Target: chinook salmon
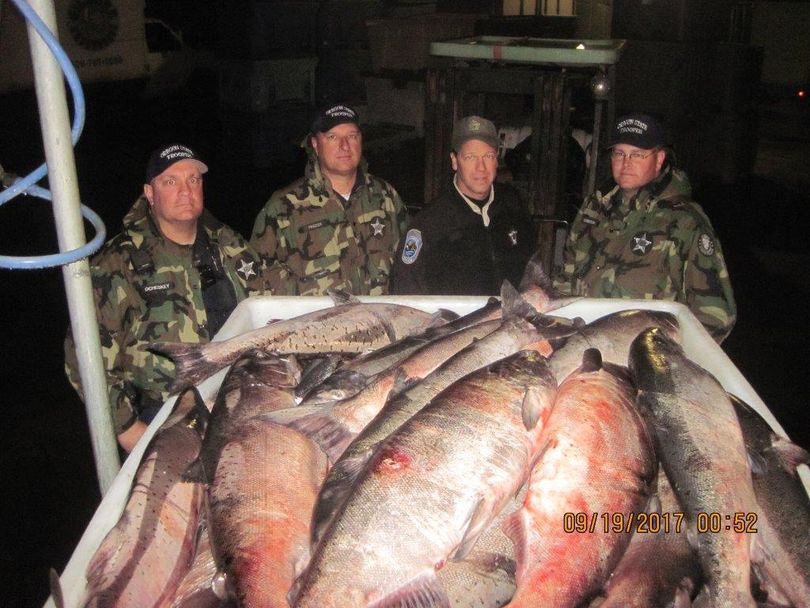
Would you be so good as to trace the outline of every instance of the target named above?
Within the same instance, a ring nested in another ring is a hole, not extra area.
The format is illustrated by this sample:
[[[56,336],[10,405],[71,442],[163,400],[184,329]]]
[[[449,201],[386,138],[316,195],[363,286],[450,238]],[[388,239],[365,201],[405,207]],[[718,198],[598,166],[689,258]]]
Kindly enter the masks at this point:
[[[646,508],[657,467],[652,441],[645,423],[634,405],[634,391],[625,368],[602,361],[599,351],[590,348],[583,353],[581,366],[566,378],[559,387],[557,397],[541,438],[543,447],[529,478],[529,487],[523,507],[505,522],[505,529],[515,543],[517,552],[516,593],[508,605],[512,608],[562,608],[578,606],[599,591],[621,557],[631,538],[636,513]],[[621,518],[615,528],[615,517]]]
[[[677,341],[681,340],[679,325],[676,316],[668,312],[637,309],[617,312],[606,315],[584,326],[566,340],[564,344],[557,348],[550,358],[550,365],[560,383],[581,364],[583,352],[589,348],[599,349],[602,360],[623,366],[627,366],[630,344],[639,333],[649,327],[657,327]]]
[[[262,415],[242,422],[222,451],[214,480],[208,492],[212,542],[217,562],[226,574],[229,588],[241,608],[287,607],[287,594],[296,577],[308,563],[310,555],[310,518],[320,485],[327,471],[327,459],[317,445],[298,431],[272,422]]]
[[[218,570],[211,548],[207,525],[202,523],[199,529],[193,561],[189,570],[178,586],[176,593],[170,604],[171,608],[223,608],[223,601],[226,597],[226,592],[224,576]]]
[[[360,391],[371,377],[392,367],[429,342],[448,334],[475,324],[502,318],[503,306],[497,298],[491,297],[484,306],[443,325],[429,328],[419,334],[404,338],[396,342],[355,358],[342,366],[309,397],[305,404],[312,405],[348,398]],[[504,292],[512,294],[519,293],[521,298],[538,313],[547,313],[575,302],[582,297],[564,297],[553,287],[552,282],[542,269],[539,252],[528,261],[517,293],[507,280],[502,287],[502,301]]]
[[[295,430],[269,421],[264,416],[275,410],[292,407],[295,402],[294,389],[300,377],[300,369],[294,359],[260,351],[250,351],[233,365],[218,394],[210,419],[200,458],[207,483],[208,523],[212,549],[219,571],[225,575],[227,593],[241,606],[285,606],[286,594],[298,573],[309,559],[310,517],[319,486],[326,473],[327,461],[320,448],[308,438]]]
[[[634,340],[630,350],[630,368],[638,389],[637,403],[653,429],[659,458],[684,512],[688,531],[693,534],[705,581],[700,600],[711,607],[743,608],[756,606],[751,590],[752,551],[756,535],[750,527],[750,518],[761,520],[760,508],[756,500],[741,430],[732,405],[724,389],[712,375],[687,357],[682,348],[660,330],[652,328],[644,331]]]
[[[769,602],[810,607],[810,498],[795,468],[800,464],[810,465],[810,454],[787,438],[777,435],[770,426],[751,406],[731,394],[731,401],[740,424],[746,449],[754,464],[752,479],[757,500],[772,529],[763,529],[764,554],[770,557],[755,565],[754,571],[760,587]],[[766,522],[756,522],[761,526]]]
[[[213,480],[221,450],[245,419],[273,410],[295,406],[294,389],[300,379],[301,371],[294,357],[282,357],[259,350],[251,350],[243,354],[228,372],[217,394],[210,416],[208,428],[204,438],[198,459],[190,465],[185,475],[188,479],[209,483]]]
[[[166,605],[173,597],[178,585],[192,563],[203,490],[199,484],[184,482],[181,476],[188,464],[197,457],[208,411],[195,388],[179,395],[174,410],[149,443],[134,478],[132,488],[123,513],[114,528],[107,534],[88,565],[86,607],[146,608]]]
[[[501,325],[499,319],[478,323],[429,342],[396,366],[378,374],[357,394],[347,399],[329,405],[308,406],[304,405],[276,414],[275,419],[301,431],[314,439],[329,457],[332,462],[336,461],[348,445],[383,407],[390,395],[395,395],[426,376],[459,351],[496,330]]]
[[[701,586],[701,571],[697,556],[689,544],[682,516],[683,511],[663,471],[659,471],[655,501],[656,508],[651,508],[644,518],[642,527],[635,532],[626,551],[605,586],[601,596],[592,602],[588,608],[690,608],[693,597]]]
[[[571,321],[554,317],[539,315],[506,284],[502,297],[506,310],[498,328],[455,354],[429,375],[390,399],[343,451],[330,470],[321,490],[313,520],[313,542],[317,543],[320,533],[327,524],[329,519],[351,490],[354,481],[370,457],[376,445],[420,410],[443,390],[467,375],[527,347],[548,353],[550,339],[569,335],[579,325],[581,320]]]
[[[176,365],[176,376],[170,387],[171,392],[196,384],[238,359],[241,354],[252,349],[267,350],[282,354],[359,353],[374,349],[421,330],[433,324],[438,325],[459,315],[445,311],[430,313],[407,306],[390,303],[362,303],[356,298],[344,293],[331,293],[337,305],[285,320],[277,321],[227,340],[198,344],[168,343],[151,343],[150,350],[170,357]]]
[[[452,557],[461,559],[469,553],[482,532],[524,482],[537,448],[537,440],[554,399],[556,385],[542,355],[524,350],[456,382],[380,444],[314,552],[308,567],[291,592],[292,606],[327,608],[397,605],[408,606],[447,605],[448,600],[434,572]]]

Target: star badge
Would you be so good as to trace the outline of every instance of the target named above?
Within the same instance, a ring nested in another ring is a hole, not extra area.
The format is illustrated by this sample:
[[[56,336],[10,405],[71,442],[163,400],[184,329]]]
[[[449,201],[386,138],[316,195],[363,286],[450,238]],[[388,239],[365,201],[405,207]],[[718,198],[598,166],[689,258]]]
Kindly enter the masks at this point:
[[[633,253],[640,255],[646,254],[649,248],[652,243],[647,237],[647,233],[645,232],[633,237],[634,244],[632,249]]]
[[[375,218],[374,222],[370,224],[373,229],[373,236],[382,236],[384,228],[385,228],[385,224],[381,222],[379,218]]]
[[[250,276],[256,276],[257,273],[254,270],[254,261],[248,261],[243,259],[240,266],[236,271],[241,274],[245,280],[248,280]]]

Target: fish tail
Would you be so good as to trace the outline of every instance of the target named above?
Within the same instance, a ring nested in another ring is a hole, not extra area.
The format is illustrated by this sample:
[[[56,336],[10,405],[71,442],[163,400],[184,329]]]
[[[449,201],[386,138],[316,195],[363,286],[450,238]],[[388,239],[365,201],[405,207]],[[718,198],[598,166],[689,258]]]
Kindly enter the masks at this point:
[[[562,297],[559,291],[554,287],[551,279],[543,269],[541,261],[542,253],[539,249],[529,260],[519,283],[519,289],[521,292],[526,291],[532,288],[537,288],[544,292],[549,300],[555,300]]]
[[[169,385],[168,389],[172,394],[199,383],[226,365],[227,363],[219,365],[209,360],[206,354],[206,344],[169,343],[165,342],[156,342],[149,345],[148,350],[169,357],[176,365],[176,376]]]

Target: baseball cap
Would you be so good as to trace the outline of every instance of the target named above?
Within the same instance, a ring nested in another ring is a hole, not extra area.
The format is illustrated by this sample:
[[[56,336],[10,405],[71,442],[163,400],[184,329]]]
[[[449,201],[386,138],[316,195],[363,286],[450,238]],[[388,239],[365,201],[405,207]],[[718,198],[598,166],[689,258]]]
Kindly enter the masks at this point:
[[[455,123],[452,136],[452,149],[456,151],[467,141],[474,139],[480,140],[488,144],[497,150],[500,144],[500,141],[496,127],[492,122],[479,116],[472,115],[460,119]]]
[[[181,144],[171,144],[159,148],[153,151],[150,156],[147,165],[145,177],[145,183],[150,183],[154,178],[162,173],[175,163],[186,159],[195,161],[199,166],[201,173],[209,171],[207,165],[201,161],[195,152],[190,148]]]
[[[356,111],[348,106],[341,104],[337,104],[319,110],[312,123],[311,130],[311,134],[328,131],[338,125],[348,123],[354,123],[359,127],[359,117]]]
[[[668,144],[668,140],[664,130],[660,123],[654,117],[644,114],[634,113],[622,117],[618,119],[613,130],[610,147],[619,144],[628,144],[643,149],[650,149]]]

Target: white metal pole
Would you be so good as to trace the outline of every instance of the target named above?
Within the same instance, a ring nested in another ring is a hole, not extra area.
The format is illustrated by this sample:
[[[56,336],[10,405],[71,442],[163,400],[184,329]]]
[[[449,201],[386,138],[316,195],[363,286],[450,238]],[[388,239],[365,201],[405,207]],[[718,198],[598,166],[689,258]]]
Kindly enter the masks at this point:
[[[60,251],[66,251],[80,247],[86,243],[70,129],[70,123],[63,76],[56,60],[30,23],[28,29],[43,142],[49,173],[49,184],[53,197],[53,208]],[[109,489],[120,467],[116,438],[114,433],[104,371],[88,261],[84,259],[62,267],[73,336],[75,341],[89,427],[99,483],[102,495]],[[53,0],[28,0],[31,6],[58,38]]]

